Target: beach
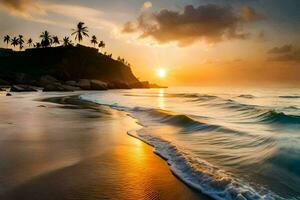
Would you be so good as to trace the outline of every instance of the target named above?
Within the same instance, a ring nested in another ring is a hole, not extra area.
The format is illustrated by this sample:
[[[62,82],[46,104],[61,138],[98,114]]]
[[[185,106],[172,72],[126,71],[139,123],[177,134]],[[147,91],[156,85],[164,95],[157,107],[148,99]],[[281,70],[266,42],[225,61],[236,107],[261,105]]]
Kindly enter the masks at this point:
[[[10,98],[1,94],[0,100],[0,199],[7,200],[20,199],[29,200],[84,199],[207,199],[207,198],[184,184],[173,175],[165,161],[153,153],[153,148],[139,140],[130,136],[126,133],[131,130],[138,130],[140,127],[133,118],[129,117],[126,113],[92,103],[85,102],[78,99],[79,93],[15,93]]]

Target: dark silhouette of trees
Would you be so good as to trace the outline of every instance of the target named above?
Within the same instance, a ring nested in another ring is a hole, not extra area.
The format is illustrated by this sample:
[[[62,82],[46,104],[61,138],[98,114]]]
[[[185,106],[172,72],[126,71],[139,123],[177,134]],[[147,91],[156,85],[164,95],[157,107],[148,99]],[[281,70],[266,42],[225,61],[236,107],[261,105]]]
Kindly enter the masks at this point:
[[[52,41],[55,46],[60,44],[59,38],[57,36],[53,36],[52,40],[54,41]]]
[[[10,37],[11,36],[8,35],[4,36],[4,41],[6,44],[8,49],[8,45],[10,41]]]
[[[33,41],[30,37],[27,42],[28,46],[31,47],[33,43]]]
[[[101,49],[105,48],[106,44],[105,45],[104,41],[101,40],[99,43],[98,47]],[[100,49],[100,51],[101,51],[101,50]]]
[[[13,37],[13,39],[11,40],[11,44],[14,48],[15,47],[19,45],[19,41],[17,37]]]
[[[22,50],[24,46],[22,45],[24,44],[23,35],[19,35],[18,37],[18,41],[19,49]]]
[[[75,35],[75,40],[78,40],[79,44],[83,39],[83,36],[89,37],[88,32],[88,28],[86,27],[84,22],[79,22],[77,25],[76,29],[72,29],[73,32],[72,35]]]
[[[98,45],[97,37],[94,35],[93,34],[91,41],[91,42],[94,46],[94,48],[97,43]]]
[[[64,37],[63,40],[63,46],[66,47],[73,46],[72,41],[68,38],[70,37]]]
[[[41,39],[42,37],[41,46],[45,48],[46,47],[47,47],[51,46],[52,40],[52,39],[48,31],[44,31],[40,36]]]
[[[40,42],[36,42],[38,43],[34,44],[34,47],[37,48],[41,48],[41,43]]]
[[[127,61],[123,58],[119,57],[118,56],[117,61],[121,62],[125,65],[130,67],[132,65]]]
[[[72,47],[75,45],[74,44],[68,36],[64,37],[61,41],[59,40],[58,36],[51,36],[49,32],[46,30],[39,36],[42,40],[39,42],[34,43],[31,37],[26,42],[26,43],[30,48],[32,46],[36,48],[42,48],[51,47],[52,44],[56,46],[62,44],[63,47]],[[89,37],[88,31],[88,27],[87,26],[86,27],[84,22],[79,22],[76,28],[71,30],[73,31],[71,35],[75,35],[75,40],[77,40],[79,44],[84,38],[85,37]],[[18,45],[19,46],[20,51],[24,48],[23,44],[25,43],[23,35],[19,35],[18,37],[14,37],[12,38],[8,35],[7,35],[3,37],[4,44],[5,42],[8,48],[9,42],[15,49]],[[98,40],[96,36],[97,35],[92,35],[90,42],[94,47],[98,47],[101,53],[103,53],[102,52],[106,45],[104,41],[103,40],[99,41]],[[125,65],[130,67],[130,63],[125,60],[124,58],[118,57],[117,60]],[[105,52],[101,55],[103,55],[109,58],[112,58],[112,53]]]

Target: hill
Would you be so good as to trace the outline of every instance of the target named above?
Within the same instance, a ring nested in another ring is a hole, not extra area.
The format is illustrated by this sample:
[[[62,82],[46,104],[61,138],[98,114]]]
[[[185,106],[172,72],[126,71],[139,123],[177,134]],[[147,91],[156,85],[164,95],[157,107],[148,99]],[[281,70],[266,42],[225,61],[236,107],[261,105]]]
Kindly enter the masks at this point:
[[[157,87],[156,85],[152,85],[147,82],[141,82],[133,75],[131,68],[120,61],[114,60],[109,56],[99,53],[97,49],[78,45],[75,47],[72,46],[68,47],[53,47],[28,49],[19,52],[2,49],[0,52],[0,85],[19,85],[19,87],[23,87],[36,86],[46,88],[51,85],[47,90],[58,90],[97,89],[132,88],[148,88],[152,86]]]

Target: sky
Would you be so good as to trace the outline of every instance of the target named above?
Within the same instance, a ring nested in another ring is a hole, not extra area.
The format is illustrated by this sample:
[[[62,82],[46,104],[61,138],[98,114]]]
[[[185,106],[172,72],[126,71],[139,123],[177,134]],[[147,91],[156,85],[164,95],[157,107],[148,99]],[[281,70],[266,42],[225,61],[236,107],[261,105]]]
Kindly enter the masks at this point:
[[[24,35],[26,39],[31,38],[35,41],[39,41],[39,35],[47,29],[51,35],[56,35],[61,38],[70,35],[78,22],[83,20],[89,29],[89,35],[96,35],[99,40],[104,40],[106,44],[104,51],[112,53],[114,58],[121,56],[131,63],[133,72],[139,79],[169,85],[274,85],[287,85],[300,86],[300,0],[294,0],[154,0],[150,1],[134,0],[63,0],[0,0],[0,36],[3,40],[4,35],[16,36],[20,34]],[[160,68],[166,69],[166,74],[164,78],[157,76],[156,71]],[[90,39],[86,38],[83,43],[91,46]],[[7,47],[2,41],[1,47]]]

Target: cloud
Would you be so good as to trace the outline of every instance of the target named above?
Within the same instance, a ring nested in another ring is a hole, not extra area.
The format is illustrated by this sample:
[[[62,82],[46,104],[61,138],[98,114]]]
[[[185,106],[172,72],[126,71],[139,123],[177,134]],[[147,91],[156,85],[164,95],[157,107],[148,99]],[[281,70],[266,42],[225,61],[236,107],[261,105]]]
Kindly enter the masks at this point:
[[[272,56],[267,59],[270,61],[288,62],[293,62],[300,63],[300,49],[299,47],[295,47],[291,45],[284,45],[280,47],[275,47],[269,50],[268,53],[272,55]]]
[[[263,14],[256,12],[253,8],[248,6],[244,6],[242,9],[241,14],[242,19],[246,22],[258,21],[266,18],[265,17]]]
[[[273,54],[277,54],[288,53],[292,51],[293,47],[292,45],[288,44],[289,45],[284,45],[280,47],[275,47],[269,50],[268,53]]]
[[[131,33],[135,32],[136,30],[135,24],[132,22],[128,22],[124,24],[122,30],[122,32]]]
[[[146,10],[152,7],[152,3],[149,1],[145,2],[144,3],[142,9],[142,10]]]
[[[214,4],[208,4],[206,5],[201,5],[197,7],[190,5],[185,6],[184,11],[174,11],[166,9],[152,13],[147,13],[145,12],[141,13],[136,22],[127,22],[122,29],[123,33],[131,33],[136,32],[140,34],[140,38],[145,38],[150,37],[156,40],[157,42],[162,43],[176,42],[180,46],[186,46],[200,40],[209,43],[216,43],[224,40],[235,39],[245,39],[249,37],[249,34],[243,30],[243,24],[251,21],[258,20],[257,13],[249,7],[243,9],[247,10],[241,13],[235,12],[233,8],[229,6],[221,6]]]
[[[109,21],[104,19],[104,14],[102,11],[92,8],[76,5],[65,4],[51,3],[50,1],[40,0],[0,0],[0,8],[2,8],[10,14],[19,16],[31,21],[39,23],[56,25],[59,26],[68,26],[68,19],[75,19],[79,21],[84,21],[87,25],[92,27],[96,29],[102,29],[105,27],[109,27],[109,31],[117,28],[118,27]],[[56,17],[62,17],[66,20],[57,21]]]
[[[0,0],[0,8],[4,9],[12,15],[22,16],[23,17],[30,18],[32,17],[32,13],[41,15],[45,14],[45,12],[35,0]]]
[[[53,13],[57,15],[67,17],[71,19],[75,19],[79,21],[84,21],[88,26],[93,28],[96,29],[103,29],[106,27],[110,30],[116,28],[116,25],[109,21],[104,18],[105,17],[103,12],[97,9],[81,6],[76,5],[60,4],[49,4],[49,3],[43,5],[47,13]]]

